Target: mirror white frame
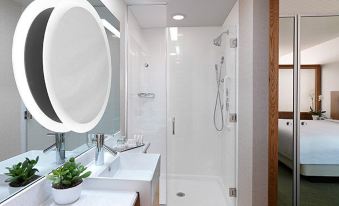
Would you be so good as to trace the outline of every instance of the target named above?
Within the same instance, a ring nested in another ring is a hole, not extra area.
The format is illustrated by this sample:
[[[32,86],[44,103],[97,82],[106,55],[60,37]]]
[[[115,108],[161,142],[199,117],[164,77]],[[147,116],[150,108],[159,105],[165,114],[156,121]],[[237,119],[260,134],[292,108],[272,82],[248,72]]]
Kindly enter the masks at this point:
[[[13,70],[16,83],[20,95],[25,105],[30,112],[39,123],[46,128],[53,131],[60,132],[67,132],[70,130],[65,127],[63,123],[55,121],[46,115],[42,110],[35,100],[29,86],[27,79],[25,63],[25,51],[27,36],[31,26],[36,17],[42,12],[48,9],[55,7],[57,0],[46,1],[42,0],[36,0],[31,3],[24,11],[21,16],[19,20],[14,34],[12,50],[12,54]]]
[[[76,132],[83,133],[93,129],[98,123],[102,117],[106,108],[110,92],[111,78],[111,60],[109,47],[107,38],[103,24],[98,14],[90,3],[85,0],[53,0],[49,1],[41,0],[36,0],[27,7],[20,18],[14,36],[12,54],[13,67],[16,83],[21,97],[26,107],[40,124],[51,131],[60,132],[67,132],[71,130]],[[60,48],[56,49],[55,40],[65,43],[64,39],[69,40],[68,36],[72,36],[72,32],[80,28],[85,32],[83,24],[72,23],[69,25],[66,17],[70,20],[76,17],[76,15],[81,15],[87,19],[91,24],[87,32],[92,33],[95,38],[87,38],[88,43],[92,47],[81,47],[83,44],[88,45],[85,41],[76,42],[79,44],[68,47],[63,52]],[[60,38],[53,33],[58,32],[60,37],[60,25],[69,27],[72,31],[65,30],[64,38]],[[59,56],[64,54],[72,54],[72,51],[79,55],[72,56],[63,55],[65,62],[63,65]],[[79,83],[76,91],[71,89],[74,82]],[[72,70],[71,76],[74,81],[70,81],[68,70]],[[100,52],[94,53],[92,52],[93,45]],[[79,61],[84,61],[88,64],[79,64]],[[94,56],[90,61],[85,57]],[[96,63],[90,66],[91,61]],[[68,23],[62,24],[62,20]],[[73,15],[70,16],[73,10]]]

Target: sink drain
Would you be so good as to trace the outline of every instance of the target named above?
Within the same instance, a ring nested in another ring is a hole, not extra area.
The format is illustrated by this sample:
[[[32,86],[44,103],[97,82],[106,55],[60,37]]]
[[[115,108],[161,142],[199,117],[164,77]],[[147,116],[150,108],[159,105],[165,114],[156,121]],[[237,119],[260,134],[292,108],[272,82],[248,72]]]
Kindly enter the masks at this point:
[[[178,192],[176,195],[179,197],[184,197],[185,195],[186,194],[182,192]]]

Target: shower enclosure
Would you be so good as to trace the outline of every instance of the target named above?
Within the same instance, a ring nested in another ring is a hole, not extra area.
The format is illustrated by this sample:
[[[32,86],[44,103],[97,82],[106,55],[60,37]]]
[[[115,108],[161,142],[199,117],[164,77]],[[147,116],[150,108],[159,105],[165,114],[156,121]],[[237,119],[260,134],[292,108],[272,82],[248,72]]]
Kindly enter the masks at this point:
[[[172,206],[197,205],[201,206],[208,205],[222,206],[235,204],[235,198],[229,196],[229,191],[236,187],[235,177],[236,131],[236,124],[233,116],[236,112],[236,57],[237,49],[235,43],[237,34],[234,27],[226,28],[229,32],[219,37],[219,42],[213,41],[225,28],[215,27],[181,27],[177,28],[170,28],[167,41],[168,59],[168,93],[167,100],[168,104],[167,161],[167,205]],[[172,38],[176,34],[179,38]],[[177,33],[173,35],[174,29]]]
[[[237,58],[238,50],[237,45],[238,5],[236,4],[223,26],[213,27],[167,27],[167,6],[155,3],[154,5],[130,5],[128,11],[128,104],[127,137],[132,138],[136,135],[143,135],[145,142],[152,142],[148,152],[161,154],[160,203],[169,206],[232,206],[236,205],[236,199],[237,125],[236,121],[237,105]],[[147,21],[142,14],[153,12],[158,15],[152,18],[165,21]]]

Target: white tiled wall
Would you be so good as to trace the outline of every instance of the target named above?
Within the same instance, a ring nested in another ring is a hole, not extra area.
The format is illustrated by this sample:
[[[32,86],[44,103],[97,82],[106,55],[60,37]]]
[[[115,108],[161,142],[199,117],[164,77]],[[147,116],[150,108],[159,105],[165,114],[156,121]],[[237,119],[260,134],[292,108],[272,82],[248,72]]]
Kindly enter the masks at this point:
[[[133,138],[134,135],[139,134],[143,135],[145,141],[152,142],[148,152],[161,154],[161,194],[161,202],[165,202],[166,186],[166,144],[166,28],[144,29],[140,28],[133,14],[129,12],[128,24],[129,28],[128,55],[128,120],[127,133],[129,138]],[[156,94],[154,99],[140,98],[137,94],[141,92]],[[145,67],[145,63],[150,66]]]

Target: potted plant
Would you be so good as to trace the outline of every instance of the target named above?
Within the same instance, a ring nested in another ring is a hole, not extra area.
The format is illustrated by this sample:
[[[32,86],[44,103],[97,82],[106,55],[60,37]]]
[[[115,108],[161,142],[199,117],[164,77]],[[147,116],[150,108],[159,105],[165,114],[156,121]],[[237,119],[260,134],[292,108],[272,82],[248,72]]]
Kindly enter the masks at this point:
[[[320,118],[324,116],[322,115],[327,111],[320,111],[322,110],[318,111],[313,110],[312,106],[311,108],[310,106],[310,112],[312,115],[313,120],[317,120],[322,119]]]
[[[9,186],[14,187],[20,187],[25,186],[32,182],[40,177],[41,176],[36,175],[36,173],[39,170],[33,167],[38,163],[39,157],[38,155],[35,159],[29,160],[31,159],[26,158],[24,162],[20,162],[16,164],[11,167],[6,167],[6,168],[9,172],[4,174],[10,177],[4,182],[9,182]]]
[[[52,181],[52,193],[54,200],[57,204],[69,204],[78,200],[81,194],[82,186],[83,179],[89,177],[91,173],[90,171],[85,172],[87,168],[80,163],[76,163],[74,158],[72,157],[62,166],[57,169],[52,171],[51,175],[48,175],[48,179]]]

